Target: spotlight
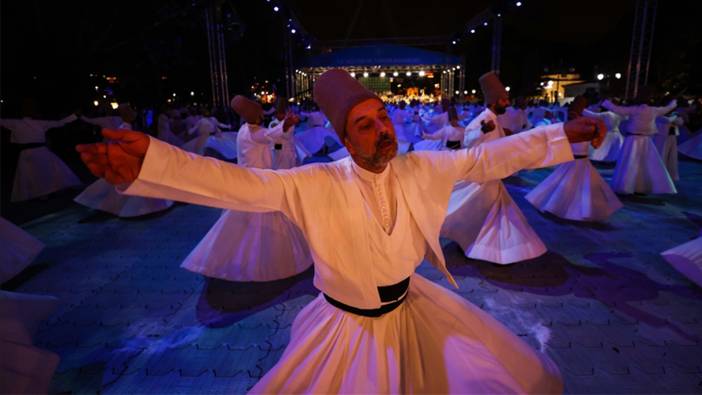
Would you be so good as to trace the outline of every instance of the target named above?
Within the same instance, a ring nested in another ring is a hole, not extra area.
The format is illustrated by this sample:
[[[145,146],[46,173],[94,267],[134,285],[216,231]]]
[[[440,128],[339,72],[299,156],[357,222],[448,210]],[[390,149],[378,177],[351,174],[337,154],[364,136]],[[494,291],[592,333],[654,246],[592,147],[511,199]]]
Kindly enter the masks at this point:
[[[460,65],[457,65],[456,68],[458,70],[460,70]]]
[[[511,89],[510,86],[506,86],[505,89],[508,93]]]
[[[119,106],[120,105],[116,102],[111,102],[110,105],[113,110],[116,110]]]
[[[94,102],[93,100],[93,105],[97,107],[99,104],[99,103],[96,99]]]
[[[278,12],[279,11],[279,7],[278,6],[274,6],[273,8],[274,12]]]
[[[621,73],[615,73],[615,78],[617,79],[621,79],[622,75]]]
[[[419,71],[419,74],[418,72],[419,77],[424,77],[425,75],[425,71],[421,70],[423,71]]]
[[[475,95],[477,91],[474,89],[472,89],[471,92],[474,96]]]
[[[191,97],[195,95],[195,92],[194,91],[190,91],[190,95]]]
[[[501,13],[497,13],[497,17],[500,18],[501,17]]]
[[[99,90],[99,86],[96,86],[94,87],[97,92]]]
[[[461,94],[460,93],[460,91],[456,90],[455,93],[457,95]]]
[[[364,72],[363,75],[364,78],[368,78],[369,74],[368,72]]]
[[[351,77],[355,78],[356,76],[355,72],[352,72],[350,73]]]
[[[452,43],[454,45],[457,43],[456,40],[453,40]]]
[[[381,72],[380,75],[381,78],[385,78],[386,74],[385,72]]]
[[[463,93],[465,94],[463,95],[468,95],[468,91],[466,90],[465,89]]]
[[[296,33],[296,29],[292,28],[294,29],[291,29],[291,33],[294,34]]]
[[[487,21],[483,23],[483,26],[488,26],[488,22]]]
[[[471,29],[470,32],[471,34],[475,34],[475,29]]]
[[[311,50],[311,46],[309,43],[306,47],[307,50]]]
[[[407,71],[406,74],[407,77],[409,77],[413,74],[409,71]]]
[[[396,70],[394,73],[393,71],[393,76],[396,77],[400,76],[399,75],[399,74]]]
[[[522,2],[520,1],[518,1],[514,4],[518,7],[521,7],[522,6]]]
[[[600,79],[600,81],[604,79],[605,75],[604,77],[604,74],[601,73],[596,76],[599,81]]]

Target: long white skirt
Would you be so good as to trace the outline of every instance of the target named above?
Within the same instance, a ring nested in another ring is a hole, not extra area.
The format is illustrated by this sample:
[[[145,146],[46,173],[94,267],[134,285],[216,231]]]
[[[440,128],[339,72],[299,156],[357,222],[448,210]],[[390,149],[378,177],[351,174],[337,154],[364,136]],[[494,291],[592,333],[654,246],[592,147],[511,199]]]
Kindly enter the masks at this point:
[[[666,194],[673,194],[677,192],[672,180],[662,161],[660,156],[650,136],[630,135],[625,137],[623,148],[615,168],[612,180],[612,188],[615,192],[624,194],[641,193]]]
[[[663,144],[662,151],[660,152],[661,158],[671,178],[676,181],[679,180],[678,163],[678,155],[677,136],[673,135],[667,135]]]
[[[684,155],[698,160],[702,160],[702,130],[699,130],[696,135],[683,143],[678,147],[678,151]]]
[[[0,393],[48,393],[52,377],[60,359],[59,355],[32,345],[32,338],[41,322],[47,318],[59,304],[58,299],[52,296],[38,295],[10,292],[0,290],[0,350],[2,357],[0,361]]]
[[[451,292],[416,274],[412,276],[407,298],[400,307],[378,318],[358,316],[341,310],[329,304],[321,294],[300,312],[293,323],[290,342],[278,363],[252,388],[251,393],[355,393],[360,394],[383,393],[549,393],[562,392],[562,383],[558,369],[548,357],[537,352],[482,310]]]
[[[526,199],[539,210],[543,212],[548,212],[562,218],[579,221],[603,221],[623,205],[588,159],[576,159],[576,160],[559,165],[551,174],[526,195]]]
[[[481,184],[471,183],[459,183],[454,189],[449,201],[447,216],[441,230],[441,236],[456,241],[463,249],[466,257],[502,264],[509,264],[538,257],[548,250],[529,224],[521,211],[511,197],[501,181],[497,180]]]
[[[603,142],[599,148],[593,150],[590,156],[591,160],[606,162],[613,162],[617,160],[621,150],[624,141],[624,137],[618,130],[614,130],[607,133]]]
[[[702,236],[697,238],[661,253],[665,260],[678,271],[702,288]]]
[[[273,150],[273,169],[289,169],[297,166],[298,162],[297,157],[297,153],[293,142],[288,146],[284,146],[284,148],[279,150]]]
[[[11,197],[12,202],[24,201],[46,195],[70,187],[81,185],[82,183],[69,167],[57,156],[46,147],[24,149],[20,153],[14,179],[13,187]]]
[[[165,210],[172,206],[173,202],[169,200],[123,195],[116,191],[114,186],[103,179],[99,179],[89,186],[80,194],[74,198],[75,202],[93,209],[108,212],[120,217],[135,217],[153,213]]]
[[[22,229],[7,220],[0,218],[0,284],[12,278],[29,265],[44,248],[44,244]]]
[[[313,263],[307,242],[299,228],[280,212],[254,213],[225,210],[218,220],[183,262],[181,267],[205,276],[233,281],[271,281],[286,278],[302,272],[309,268]]]

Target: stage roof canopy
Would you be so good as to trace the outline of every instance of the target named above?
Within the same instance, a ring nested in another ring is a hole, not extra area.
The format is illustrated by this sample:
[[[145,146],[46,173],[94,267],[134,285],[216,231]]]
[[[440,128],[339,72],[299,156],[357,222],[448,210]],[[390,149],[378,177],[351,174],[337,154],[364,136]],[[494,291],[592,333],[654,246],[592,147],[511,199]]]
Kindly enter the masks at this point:
[[[387,44],[379,44],[377,45],[345,48],[311,57],[301,66],[307,68],[366,68],[375,67],[379,68],[394,67],[435,66],[453,66],[462,64],[461,58],[453,55],[406,46]]]

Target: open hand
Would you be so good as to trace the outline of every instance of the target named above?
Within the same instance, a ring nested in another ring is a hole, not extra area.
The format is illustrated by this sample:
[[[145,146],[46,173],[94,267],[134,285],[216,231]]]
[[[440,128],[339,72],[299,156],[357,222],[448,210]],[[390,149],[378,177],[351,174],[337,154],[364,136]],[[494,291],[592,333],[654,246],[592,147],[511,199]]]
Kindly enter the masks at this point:
[[[599,148],[604,140],[606,132],[606,126],[602,120],[584,117],[580,117],[564,123],[564,129],[570,143],[590,141],[594,148]]]
[[[148,135],[135,131],[102,129],[102,135],[109,141],[100,143],[76,145],[76,150],[80,153],[81,159],[95,176],[102,178],[114,185],[129,183],[135,180],[138,176],[150,141]]]

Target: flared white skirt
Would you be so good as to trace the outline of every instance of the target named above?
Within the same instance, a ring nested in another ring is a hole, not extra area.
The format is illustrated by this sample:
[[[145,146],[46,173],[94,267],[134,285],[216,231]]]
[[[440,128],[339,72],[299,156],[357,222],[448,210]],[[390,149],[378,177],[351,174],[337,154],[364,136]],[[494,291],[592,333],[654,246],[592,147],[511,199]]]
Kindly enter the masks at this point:
[[[697,134],[678,146],[678,151],[684,155],[697,160],[702,160],[702,129],[696,133]]]
[[[208,277],[217,278],[232,281],[273,281],[293,276],[307,270],[313,263],[307,242],[299,228],[280,212],[272,212],[260,213],[225,210],[214,225],[183,262],[181,267]]]
[[[660,255],[678,271],[702,288],[702,236],[697,238],[678,246],[665,251]]]
[[[550,213],[562,218],[578,221],[603,221],[620,208],[622,204],[610,187],[604,180],[588,159],[576,159],[576,160],[559,165],[551,174],[526,195],[526,199],[540,211]]]
[[[90,208],[111,213],[117,216],[125,218],[145,215],[166,210],[172,206],[173,202],[169,200],[132,196],[121,194],[115,190],[115,187],[103,179],[99,179],[89,186],[80,194],[74,198],[75,202]]]
[[[611,184],[613,190],[617,193],[627,194],[638,193],[667,194],[673,194],[677,192],[672,180],[650,136],[630,135],[625,137],[623,148],[615,168]]]
[[[558,368],[546,355],[538,353],[485,312],[452,292],[416,274],[412,278],[407,298],[401,306],[387,314],[374,318],[355,315],[341,310],[329,304],[321,294],[300,312],[293,323],[290,341],[280,360],[252,389],[250,393],[351,393],[362,394],[385,393],[459,393],[463,394],[532,393],[561,393],[562,384]]]
[[[615,162],[619,155],[624,141],[624,137],[618,130],[614,130],[607,133],[603,142],[599,148],[593,150],[589,157],[594,161],[611,162]]]
[[[10,222],[0,217],[0,284],[12,278],[30,265],[35,258],[44,249],[44,244],[22,229]]]
[[[447,216],[441,230],[441,236],[453,240],[459,244],[468,258],[483,260],[499,264],[509,264],[538,257],[548,250],[532,228],[517,205],[512,199],[501,180],[481,184],[471,183],[460,183],[456,185],[449,201]]]
[[[46,147],[36,147],[22,150],[19,156],[11,196],[11,201],[15,202],[28,200],[39,197],[71,187],[81,185],[82,183],[72,170],[56,155]]]

